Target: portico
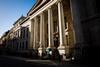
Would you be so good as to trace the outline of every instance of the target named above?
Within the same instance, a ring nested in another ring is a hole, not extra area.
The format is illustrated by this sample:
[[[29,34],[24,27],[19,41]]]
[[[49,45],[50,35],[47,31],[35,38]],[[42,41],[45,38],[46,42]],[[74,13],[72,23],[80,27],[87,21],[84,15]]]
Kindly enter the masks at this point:
[[[39,56],[43,56],[41,55],[46,52],[44,51],[49,48],[53,49],[57,48],[60,54],[61,55],[66,54],[66,56],[69,56],[72,52],[73,51],[69,49],[74,47],[74,41],[75,43],[74,36],[74,31],[72,21],[71,15],[70,4],[69,0],[65,1],[67,0],[51,0],[46,3],[44,1],[45,5],[42,6],[40,5],[38,6],[41,6],[37,11],[34,10],[37,8],[34,8],[33,12],[35,13],[32,13],[32,10],[29,15],[30,15],[30,19],[34,21],[31,21],[31,39],[32,39],[30,44],[32,45],[33,44],[32,48],[33,46],[33,48],[38,50],[39,54]],[[67,5],[65,3],[66,1]]]

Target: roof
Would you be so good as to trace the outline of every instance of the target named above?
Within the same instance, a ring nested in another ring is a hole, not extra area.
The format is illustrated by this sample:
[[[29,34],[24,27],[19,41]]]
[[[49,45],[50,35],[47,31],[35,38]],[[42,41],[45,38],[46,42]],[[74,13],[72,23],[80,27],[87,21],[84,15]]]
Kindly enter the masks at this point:
[[[25,18],[27,18],[22,15],[13,25],[14,25],[21,20],[21,21],[25,19]]]
[[[7,35],[10,31],[10,30],[6,31],[1,37],[1,39]]]

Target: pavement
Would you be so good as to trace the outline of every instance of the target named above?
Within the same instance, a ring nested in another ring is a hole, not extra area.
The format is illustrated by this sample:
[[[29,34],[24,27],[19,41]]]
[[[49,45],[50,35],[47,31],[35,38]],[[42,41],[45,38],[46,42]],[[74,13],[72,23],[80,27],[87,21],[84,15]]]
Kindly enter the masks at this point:
[[[67,62],[59,62],[61,63],[49,60],[41,60],[37,59],[39,60],[27,58],[20,57],[10,56],[1,55],[3,56],[0,56],[0,67],[34,67],[32,66],[36,67],[39,66],[39,67],[43,66],[50,67],[63,67],[61,66],[66,67],[99,67],[95,65],[96,66],[87,65],[79,64],[75,64]],[[5,66],[5,64],[6,64],[6,65]]]
[[[30,59],[18,57],[8,56],[0,56],[0,67],[42,67],[40,66],[47,67],[57,67],[57,66],[48,61],[46,61],[46,63],[39,60],[31,60],[30,62]]]
[[[2,55],[2,57],[11,58],[9,59],[14,59],[26,62],[31,63],[36,63],[43,64],[54,65],[56,66],[60,63],[49,60],[47,60],[35,59],[25,58],[21,57],[11,56]]]

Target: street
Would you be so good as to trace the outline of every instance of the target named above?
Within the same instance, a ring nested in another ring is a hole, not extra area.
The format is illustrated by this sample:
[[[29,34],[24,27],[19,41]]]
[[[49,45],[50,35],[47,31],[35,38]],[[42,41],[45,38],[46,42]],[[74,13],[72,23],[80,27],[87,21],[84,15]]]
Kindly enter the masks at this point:
[[[38,67],[45,66],[50,67],[54,67],[54,65],[41,64],[33,62],[31,63],[25,62],[27,61],[19,60],[20,59],[16,60],[18,59],[13,59],[6,57],[0,56],[0,67]]]
[[[91,67],[91,66],[85,65],[76,64],[66,63],[56,63],[49,60],[37,60],[29,59],[21,58],[23,59],[14,57],[4,56],[0,56],[0,67],[39,67],[43,66],[46,67]],[[92,66],[93,67],[99,67],[97,66]]]

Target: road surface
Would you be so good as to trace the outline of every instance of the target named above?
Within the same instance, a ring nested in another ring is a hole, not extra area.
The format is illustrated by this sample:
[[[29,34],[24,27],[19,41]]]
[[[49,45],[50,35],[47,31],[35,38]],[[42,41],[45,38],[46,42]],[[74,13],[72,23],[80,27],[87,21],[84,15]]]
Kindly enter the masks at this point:
[[[0,67],[99,67],[97,66],[90,66],[77,64],[65,63],[56,63],[49,60],[38,60],[28,59],[22,58],[18,57],[20,58],[8,56],[0,56]]]

